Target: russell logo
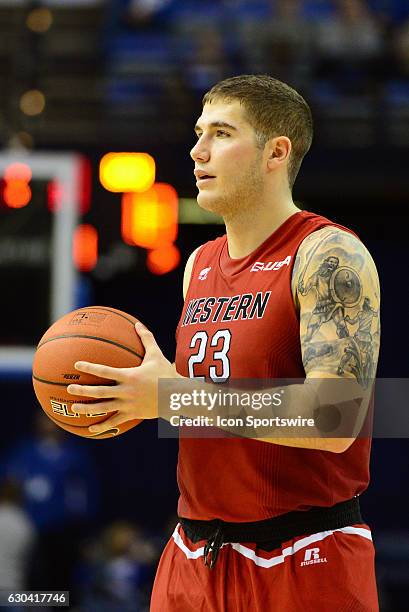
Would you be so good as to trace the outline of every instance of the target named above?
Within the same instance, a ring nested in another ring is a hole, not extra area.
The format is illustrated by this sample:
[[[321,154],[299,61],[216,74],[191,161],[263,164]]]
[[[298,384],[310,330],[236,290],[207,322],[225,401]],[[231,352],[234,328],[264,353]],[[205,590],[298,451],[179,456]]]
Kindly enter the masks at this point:
[[[317,546],[316,548],[306,549],[304,557],[304,561],[300,563],[300,566],[304,566],[309,565],[321,563],[327,563],[327,561],[326,557],[320,557],[320,550]]]
[[[291,260],[291,256],[287,256],[284,260],[272,262],[272,261],[266,263],[260,262],[255,262],[250,270],[251,272],[266,271],[279,270],[283,265],[289,266]]]
[[[198,276],[198,280],[204,280],[206,279],[208,274],[211,269],[211,267],[207,267],[207,268],[202,269]]]

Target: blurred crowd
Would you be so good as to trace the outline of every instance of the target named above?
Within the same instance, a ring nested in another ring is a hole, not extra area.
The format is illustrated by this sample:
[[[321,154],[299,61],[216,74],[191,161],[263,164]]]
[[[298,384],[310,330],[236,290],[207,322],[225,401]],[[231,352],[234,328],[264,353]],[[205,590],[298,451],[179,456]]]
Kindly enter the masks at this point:
[[[113,57],[130,59],[132,47],[136,61],[139,53],[156,54],[158,62],[173,60],[183,71],[184,77],[192,88],[202,91],[224,76],[240,72],[268,72],[289,81],[299,87],[307,87],[311,81],[324,80],[344,89],[363,92],[376,88],[380,82],[390,78],[409,79],[409,3],[404,0],[212,0],[203,3],[189,0],[112,0],[111,38],[107,41]]]
[[[335,142],[337,137],[332,123],[344,120],[361,120],[365,126],[357,128],[356,139],[362,140],[362,146],[370,146],[379,132],[378,124],[383,121],[393,141],[405,141],[409,103],[409,3],[404,0],[212,0],[205,2],[186,0],[112,0],[108,6],[105,33],[105,48],[107,88],[106,95],[107,108],[119,117],[127,114],[137,122],[139,116],[150,117],[159,107],[177,126],[182,117],[190,119],[192,109],[196,109],[203,93],[220,79],[240,73],[268,73],[289,83],[302,92],[313,106],[316,117],[327,119]],[[341,122],[339,137],[342,141],[345,129]],[[375,127],[370,131],[367,127],[372,121]]]
[[[120,509],[113,521],[108,521],[101,503],[99,474],[92,455],[78,445],[75,438],[66,434],[39,412],[36,416],[33,435],[23,439],[3,454],[1,464],[0,493],[0,590],[70,590],[70,609],[80,612],[142,612],[149,609],[149,597],[154,575],[161,550],[169,534],[166,527],[163,533],[152,534],[134,521],[120,518]]]
[[[10,445],[2,454],[0,464],[0,590],[62,590],[70,592],[70,609],[74,612],[148,612],[151,589],[160,555],[177,522],[176,515],[156,521],[153,526],[135,518],[135,510],[125,517],[121,486],[105,480],[88,445],[79,444],[76,437],[65,433],[39,411],[35,415],[33,432]],[[402,529],[391,530],[389,516],[385,515],[374,532],[377,554],[377,576],[382,612],[399,612],[407,608],[407,571],[409,556],[409,541],[407,532]],[[398,492],[401,473],[396,472],[391,480],[391,505]],[[104,493],[118,500],[113,516],[103,503]],[[135,501],[147,506],[153,514],[154,492],[147,491],[147,496]],[[399,455],[398,441],[394,440],[388,451],[397,463]],[[382,460],[375,468],[384,484],[390,475],[382,476]],[[368,495],[376,500],[377,489],[372,487]],[[130,471],[135,479],[141,479],[142,472]],[[157,480],[156,486],[165,487],[166,483]],[[127,505],[134,508],[134,499],[129,499]],[[388,495],[385,484],[381,494]]]
[[[3,96],[0,100],[0,131],[28,133],[34,142],[44,146],[62,143],[75,147],[99,143],[101,138],[108,142],[134,143],[137,136],[146,143],[162,140],[186,144],[192,133],[191,127],[203,93],[220,79],[240,73],[268,73],[289,83],[301,91],[312,105],[317,122],[326,122],[318,140],[325,145],[343,143],[347,132],[354,128],[353,144],[376,146],[385,140],[398,145],[409,146],[409,2],[405,0],[205,0],[29,0],[0,0],[0,8],[8,6],[10,15],[0,18],[0,52],[3,58]],[[41,110],[29,108],[27,112],[14,102],[25,88],[33,87],[45,96]],[[23,7],[21,17],[11,15],[16,6]]]

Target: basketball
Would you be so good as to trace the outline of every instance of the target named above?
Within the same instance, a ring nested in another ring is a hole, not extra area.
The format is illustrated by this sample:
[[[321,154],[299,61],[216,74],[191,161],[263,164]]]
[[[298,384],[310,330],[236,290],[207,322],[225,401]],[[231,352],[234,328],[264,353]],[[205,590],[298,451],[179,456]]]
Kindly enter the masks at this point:
[[[48,329],[39,342],[34,356],[32,377],[35,394],[45,413],[58,426],[69,432],[83,437],[100,439],[113,437],[122,434],[140,423],[139,419],[130,420],[110,430],[94,435],[87,430],[89,426],[107,419],[116,413],[102,413],[98,415],[90,416],[73,412],[71,408],[73,403],[95,403],[99,401],[94,398],[86,398],[69,394],[66,389],[69,384],[102,385],[116,384],[112,381],[77,371],[73,365],[78,361],[87,361],[120,368],[140,366],[144,356],[144,347],[134,327],[137,319],[127,313],[108,307],[97,306],[77,309],[63,316]]]

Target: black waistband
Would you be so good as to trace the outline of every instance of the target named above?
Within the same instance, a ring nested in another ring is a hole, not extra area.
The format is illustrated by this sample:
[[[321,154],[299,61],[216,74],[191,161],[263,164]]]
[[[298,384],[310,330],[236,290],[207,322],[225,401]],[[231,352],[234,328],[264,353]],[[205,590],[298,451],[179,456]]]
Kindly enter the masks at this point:
[[[359,499],[355,497],[350,500],[339,503],[331,507],[315,507],[305,511],[294,511],[272,518],[260,521],[235,523],[218,520],[205,521],[195,520],[179,517],[180,522],[188,538],[194,543],[203,540],[207,540],[204,558],[205,564],[213,567],[217,558],[218,552],[223,543],[236,542],[250,542],[257,543],[258,547],[268,551],[273,550],[292,538],[324,531],[336,529],[363,522],[360,510]],[[210,554],[210,562],[208,558]]]

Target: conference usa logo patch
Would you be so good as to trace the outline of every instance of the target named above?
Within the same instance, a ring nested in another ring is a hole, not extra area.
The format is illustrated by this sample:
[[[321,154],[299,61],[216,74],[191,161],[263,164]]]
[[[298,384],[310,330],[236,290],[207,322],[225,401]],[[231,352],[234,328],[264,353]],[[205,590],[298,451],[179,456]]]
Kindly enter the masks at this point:
[[[285,265],[289,266],[292,256],[287,256],[284,260],[272,262],[272,261],[266,263],[262,262],[255,262],[251,268],[249,272],[267,271],[278,270]]]

